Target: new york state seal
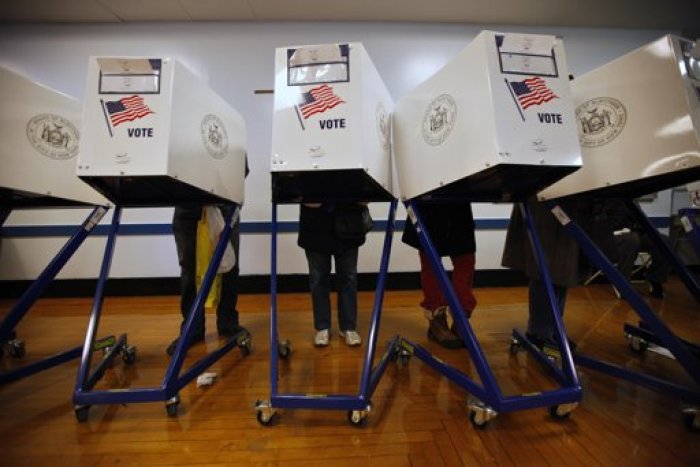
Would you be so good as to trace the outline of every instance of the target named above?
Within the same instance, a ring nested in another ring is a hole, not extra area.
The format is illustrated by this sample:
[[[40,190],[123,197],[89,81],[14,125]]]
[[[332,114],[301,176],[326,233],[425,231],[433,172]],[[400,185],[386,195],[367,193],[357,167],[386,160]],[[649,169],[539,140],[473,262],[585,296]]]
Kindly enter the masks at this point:
[[[28,140],[34,149],[43,155],[51,159],[58,160],[67,160],[76,156],[78,151],[79,143],[79,132],[73,123],[61,116],[54,114],[40,114],[31,118],[27,124],[26,129],[26,133]]]
[[[442,144],[450,134],[455,124],[457,113],[457,108],[456,103],[453,97],[447,94],[442,94],[433,99],[425,111],[422,124],[422,134],[424,139],[429,145],[436,146]]]
[[[624,105],[619,100],[609,97],[599,97],[587,101],[577,107],[576,112],[576,117],[579,128],[580,142],[583,147],[598,147],[607,144],[618,136],[623,130],[625,126],[627,118],[627,111]]]
[[[206,114],[202,121],[200,130],[202,141],[206,150],[211,157],[215,159],[222,159],[226,156],[228,149],[228,137],[226,129],[223,122],[218,116],[211,114]]]

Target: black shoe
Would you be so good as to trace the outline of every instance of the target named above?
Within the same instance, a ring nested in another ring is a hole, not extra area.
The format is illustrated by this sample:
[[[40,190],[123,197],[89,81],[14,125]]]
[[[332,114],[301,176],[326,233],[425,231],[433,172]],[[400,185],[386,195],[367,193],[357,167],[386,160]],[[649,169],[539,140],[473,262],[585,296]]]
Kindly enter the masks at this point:
[[[658,299],[663,299],[664,297],[664,290],[662,284],[654,281],[650,281],[650,294],[653,298]]]
[[[179,342],[179,337],[171,342],[166,349],[166,354],[170,356],[174,354],[176,349]],[[196,343],[204,341],[204,333],[200,333],[202,334],[197,334],[191,338],[190,342],[188,347]]]

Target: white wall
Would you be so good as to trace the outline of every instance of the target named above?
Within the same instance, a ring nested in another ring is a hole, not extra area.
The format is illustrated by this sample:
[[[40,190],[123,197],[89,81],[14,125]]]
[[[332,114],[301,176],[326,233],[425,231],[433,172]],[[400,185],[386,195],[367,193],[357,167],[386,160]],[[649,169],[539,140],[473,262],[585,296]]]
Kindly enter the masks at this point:
[[[243,114],[248,124],[251,173],[247,180],[243,222],[270,221],[270,177],[268,173],[272,115],[272,94],[253,94],[255,89],[272,89],[274,76],[274,48],[283,46],[333,42],[359,41],[363,43],[395,99],[399,99],[457,54],[484,27],[472,25],[397,23],[155,23],[151,24],[49,25],[3,25],[0,29],[0,65],[17,71],[51,87],[81,99],[85,88],[87,58],[92,55],[126,55],[176,58],[206,80],[213,89]],[[538,32],[563,36],[571,73],[578,75],[672,31],[505,27],[488,28],[508,32]],[[165,277],[178,275],[174,241],[166,236],[120,237],[110,277]],[[66,239],[61,238],[6,239],[0,243],[0,279],[33,279],[50,260]],[[105,237],[89,238],[59,276],[63,278],[91,278],[97,275]],[[241,274],[269,274],[270,236],[249,234],[242,238]],[[78,224],[87,215],[84,210],[56,211],[16,211],[5,225]],[[505,231],[483,230],[477,232],[477,269],[499,268]],[[296,245],[296,234],[284,234],[279,239],[278,272],[283,273],[303,273],[307,271],[303,254]],[[124,223],[170,223],[172,209],[126,209],[123,218]],[[391,263],[391,271],[418,270],[417,254],[401,243],[399,233],[395,238]],[[374,232],[361,250],[360,272],[377,271],[382,242],[381,234]],[[475,205],[475,218],[509,218],[510,205]],[[651,216],[668,216],[670,208],[670,194],[662,193],[656,201],[644,207]],[[282,206],[278,212],[279,220],[297,220],[297,206]],[[377,219],[386,219],[387,204],[372,205],[373,216]],[[402,208],[396,218],[403,219],[406,213]]]

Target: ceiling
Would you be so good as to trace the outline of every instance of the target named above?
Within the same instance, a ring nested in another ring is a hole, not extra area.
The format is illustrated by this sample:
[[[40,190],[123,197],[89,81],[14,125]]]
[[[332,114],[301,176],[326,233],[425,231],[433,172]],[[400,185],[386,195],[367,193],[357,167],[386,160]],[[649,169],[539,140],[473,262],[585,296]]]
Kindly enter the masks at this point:
[[[696,36],[700,30],[700,0],[0,0],[0,22],[10,23],[25,22],[79,22],[122,23],[152,21],[369,21],[432,22],[573,27],[594,27],[668,29]]]

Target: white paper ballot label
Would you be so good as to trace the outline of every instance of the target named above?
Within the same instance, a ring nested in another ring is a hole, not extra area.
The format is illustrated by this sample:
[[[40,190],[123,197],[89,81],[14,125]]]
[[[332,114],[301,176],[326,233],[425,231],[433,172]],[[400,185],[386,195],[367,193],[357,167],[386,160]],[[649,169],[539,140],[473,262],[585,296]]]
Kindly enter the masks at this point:
[[[535,55],[551,56],[555,38],[556,37],[548,35],[522,34],[505,34],[500,48],[500,52],[505,53],[509,53]]]
[[[128,58],[113,57],[109,58],[96,58],[100,69],[103,74],[150,74],[154,73],[154,70],[149,59],[143,58]]]

